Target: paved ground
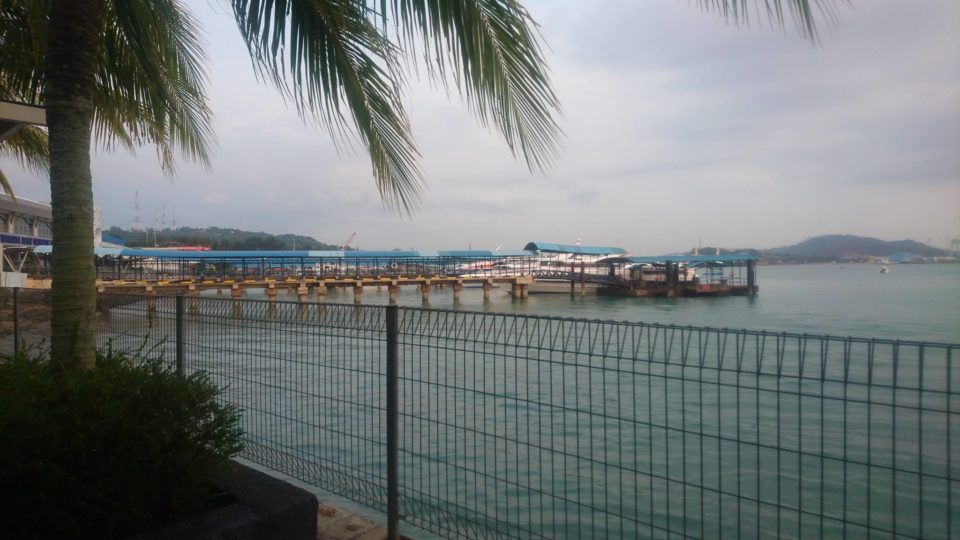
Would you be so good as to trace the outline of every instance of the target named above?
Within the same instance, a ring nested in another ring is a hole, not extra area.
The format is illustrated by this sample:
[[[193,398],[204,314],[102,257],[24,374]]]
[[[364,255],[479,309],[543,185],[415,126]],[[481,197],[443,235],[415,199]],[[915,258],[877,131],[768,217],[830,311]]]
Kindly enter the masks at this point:
[[[318,511],[318,540],[384,540],[387,536],[386,529],[368,520],[320,501]]]

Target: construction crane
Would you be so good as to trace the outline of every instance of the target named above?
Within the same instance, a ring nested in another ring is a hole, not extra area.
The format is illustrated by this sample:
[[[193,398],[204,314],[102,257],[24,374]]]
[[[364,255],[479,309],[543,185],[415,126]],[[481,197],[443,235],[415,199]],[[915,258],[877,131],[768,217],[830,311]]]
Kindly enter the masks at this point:
[[[346,241],[342,244],[341,249],[343,251],[347,251],[349,248],[352,242],[356,239],[357,233],[358,232],[353,232]]]

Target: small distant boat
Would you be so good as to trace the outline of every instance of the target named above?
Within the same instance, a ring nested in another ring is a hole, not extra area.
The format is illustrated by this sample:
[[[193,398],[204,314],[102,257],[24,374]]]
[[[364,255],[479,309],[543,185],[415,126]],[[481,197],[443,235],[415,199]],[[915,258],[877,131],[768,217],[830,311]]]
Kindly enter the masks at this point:
[[[889,272],[889,271],[888,267],[884,266],[882,266],[880,270],[880,273],[884,274]]]

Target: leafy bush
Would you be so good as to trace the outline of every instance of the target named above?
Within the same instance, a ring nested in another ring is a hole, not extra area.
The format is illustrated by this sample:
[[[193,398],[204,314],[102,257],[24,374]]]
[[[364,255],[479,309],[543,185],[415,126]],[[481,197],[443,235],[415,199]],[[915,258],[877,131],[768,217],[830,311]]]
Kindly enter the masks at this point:
[[[121,354],[108,351],[98,354],[96,369],[86,372],[56,372],[45,360],[21,358],[0,361],[0,532],[6,538],[103,538],[116,537],[153,527],[193,511],[207,494],[209,483],[229,458],[242,450],[238,409],[218,402],[219,391],[202,373],[181,378],[158,361],[136,365]]]

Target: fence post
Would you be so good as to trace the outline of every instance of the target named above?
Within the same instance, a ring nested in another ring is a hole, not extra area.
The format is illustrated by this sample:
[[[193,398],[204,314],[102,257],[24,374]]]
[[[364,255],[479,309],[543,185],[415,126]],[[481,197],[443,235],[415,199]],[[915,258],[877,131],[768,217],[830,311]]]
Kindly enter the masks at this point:
[[[20,324],[19,301],[19,287],[13,287],[13,308],[12,312],[13,318],[14,356],[15,358],[19,356],[20,344],[21,339],[20,334]]]
[[[388,540],[399,540],[399,487],[398,462],[398,305],[388,305],[386,310],[387,352],[386,377],[386,387],[387,459],[387,498]]]
[[[184,295],[176,295],[176,313],[175,338],[176,350],[175,354],[176,368],[176,375],[183,376],[185,371],[184,366],[184,345],[185,341],[184,328]]]

